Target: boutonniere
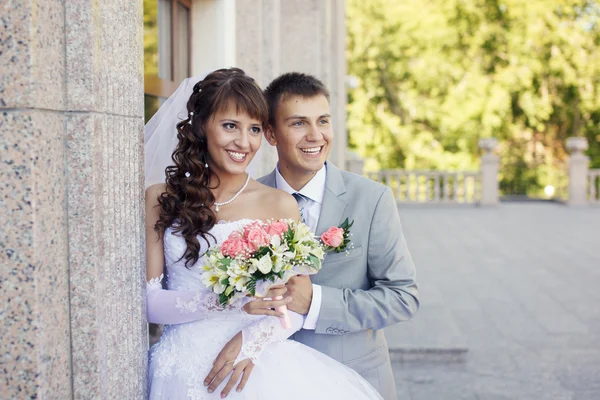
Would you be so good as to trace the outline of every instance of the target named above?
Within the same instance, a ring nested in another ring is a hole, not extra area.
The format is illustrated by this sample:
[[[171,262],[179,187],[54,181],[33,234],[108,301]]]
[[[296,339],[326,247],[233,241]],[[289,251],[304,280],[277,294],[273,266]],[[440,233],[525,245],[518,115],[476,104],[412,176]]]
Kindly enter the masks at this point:
[[[325,246],[327,251],[335,251],[339,253],[345,250],[350,242],[350,229],[355,221],[349,222],[347,217],[344,222],[338,227],[334,227],[336,226],[330,228],[320,236],[321,241]]]

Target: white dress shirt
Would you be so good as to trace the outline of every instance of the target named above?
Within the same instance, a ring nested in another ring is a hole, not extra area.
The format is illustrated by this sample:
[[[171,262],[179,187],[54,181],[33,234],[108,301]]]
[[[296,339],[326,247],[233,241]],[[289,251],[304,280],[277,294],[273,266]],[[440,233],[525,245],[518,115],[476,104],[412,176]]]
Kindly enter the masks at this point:
[[[303,205],[303,209],[302,216],[307,226],[314,232],[316,232],[325,190],[326,176],[326,166],[324,165],[306,185],[298,192],[288,184],[279,172],[279,165],[276,169],[276,182],[277,188],[290,194],[299,193],[307,199]],[[315,330],[320,311],[322,298],[320,285],[313,284],[313,294],[311,304],[302,329],[306,329]]]

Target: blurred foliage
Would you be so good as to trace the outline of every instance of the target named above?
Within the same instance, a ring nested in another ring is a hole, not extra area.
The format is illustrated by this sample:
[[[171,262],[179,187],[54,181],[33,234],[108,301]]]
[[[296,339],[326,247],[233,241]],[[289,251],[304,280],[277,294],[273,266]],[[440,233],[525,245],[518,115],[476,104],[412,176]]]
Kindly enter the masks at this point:
[[[157,13],[158,9],[157,0],[144,0],[143,4],[144,16],[144,73],[148,75],[154,75],[158,76],[158,24]]]
[[[598,51],[600,40],[600,8],[595,1],[557,0],[413,0],[395,1],[373,0],[347,0],[348,74],[360,78],[359,87],[349,90],[348,123],[350,146],[366,159],[366,169],[395,168],[453,170],[478,169],[478,138],[497,137],[500,143],[504,187],[526,175],[527,185],[537,188],[554,183],[565,167],[565,141],[568,136],[587,136],[590,146],[591,167],[600,168],[600,55]]]

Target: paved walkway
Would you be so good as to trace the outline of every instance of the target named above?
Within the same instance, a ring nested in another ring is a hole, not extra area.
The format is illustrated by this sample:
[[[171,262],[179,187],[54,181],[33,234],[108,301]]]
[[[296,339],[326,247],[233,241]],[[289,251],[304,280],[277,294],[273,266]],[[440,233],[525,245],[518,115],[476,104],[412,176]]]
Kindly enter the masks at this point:
[[[552,400],[557,399],[600,400],[600,208],[571,208],[551,203],[507,203],[494,208],[432,207],[399,207],[405,233],[418,270],[422,307],[413,321],[392,327],[386,332],[395,362],[394,367],[400,400],[450,400],[457,399],[502,400],[515,399]]]

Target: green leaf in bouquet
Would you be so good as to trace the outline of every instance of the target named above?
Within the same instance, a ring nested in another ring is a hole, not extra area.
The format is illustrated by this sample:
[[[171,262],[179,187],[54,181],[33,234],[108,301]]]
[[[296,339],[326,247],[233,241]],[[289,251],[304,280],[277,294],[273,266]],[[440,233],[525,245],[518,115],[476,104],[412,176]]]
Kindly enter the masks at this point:
[[[313,254],[309,254],[308,257],[307,256],[309,262],[313,265],[315,269],[320,269],[321,263],[320,259],[314,255]]]
[[[221,305],[221,306],[225,307],[228,303],[229,298],[225,293],[221,293],[220,295],[219,293],[219,302]]]
[[[231,262],[231,259],[227,257],[226,257],[219,260],[222,265],[219,267],[223,270],[226,271],[228,266],[230,266]],[[222,268],[225,267],[224,269]]]
[[[253,277],[255,276],[251,277],[246,286],[248,290],[252,295],[253,296],[255,296],[256,292],[256,283],[257,281],[255,277]]]
[[[226,290],[225,291],[225,295],[228,296],[232,293],[235,288],[234,286],[228,286]]]
[[[293,229],[291,224],[288,224],[288,229],[286,232],[285,231],[283,236],[285,241],[290,245],[293,243],[294,239],[295,232]]]
[[[256,255],[255,257],[259,259],[265,255],[273,253],[272,252],[270,248],[266,246],[262,246],[257,250]]]
[[[225,276],[221,278],[220,283],[225,286],[227,286],[229,283],[229,276]]]

